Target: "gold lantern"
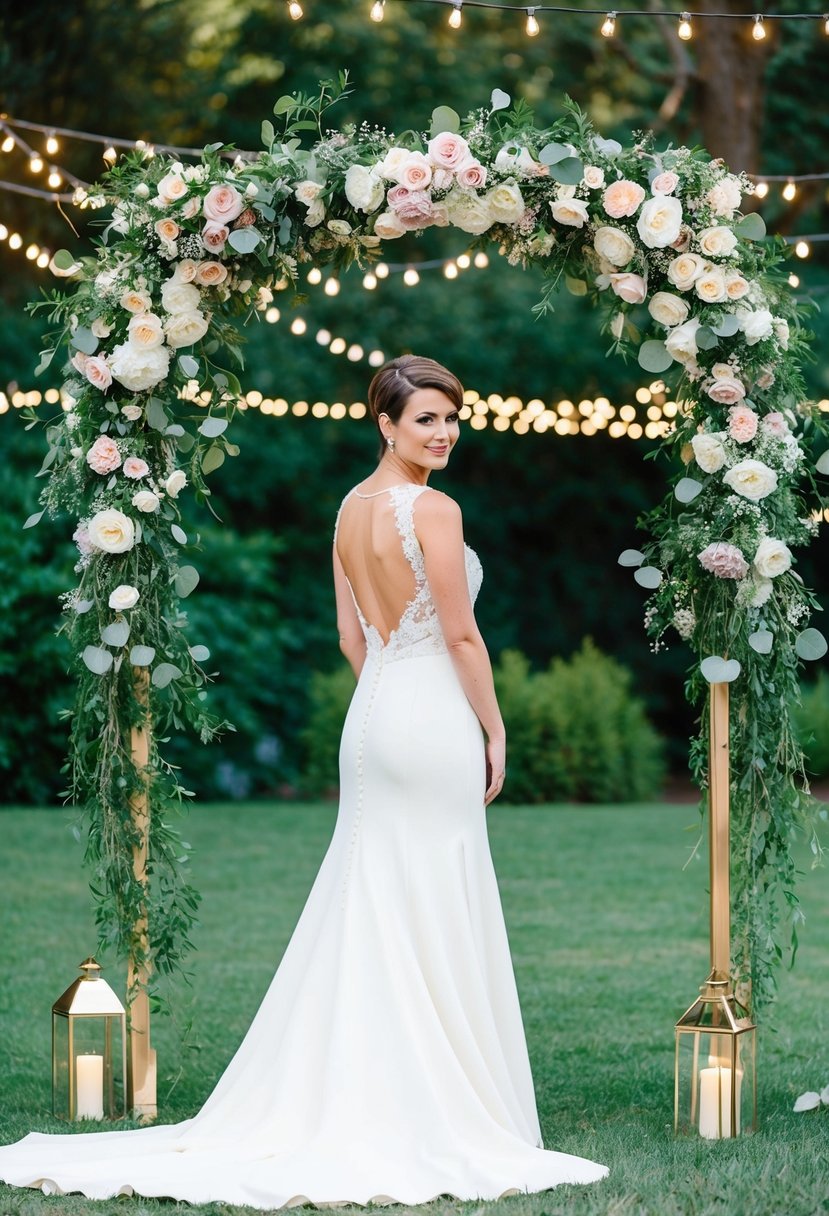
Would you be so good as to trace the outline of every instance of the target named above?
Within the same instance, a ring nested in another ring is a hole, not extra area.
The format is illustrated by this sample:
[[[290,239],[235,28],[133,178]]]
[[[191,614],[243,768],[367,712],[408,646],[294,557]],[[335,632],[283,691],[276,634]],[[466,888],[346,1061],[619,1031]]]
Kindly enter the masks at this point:
[[[52,1072],[53,1114],[69,1121],[85,1119],[118,1119],[126,1116],[126,1020],[124,1007],[112,989],[100,976],[101,968],[94,958],[89,957],[80,966],[82,973],[52,1006]]]
[[[730,966],[729,715],[728,683],[712,683],[710,690],[709,789],[710,947],[711,971],[697,998],[675,1026],[675,1132],[688,1132],[709,1139],[732,1138],[757,1129],[756,1052],[756,1029],[746,1009],[738,1002],[731,985]]]

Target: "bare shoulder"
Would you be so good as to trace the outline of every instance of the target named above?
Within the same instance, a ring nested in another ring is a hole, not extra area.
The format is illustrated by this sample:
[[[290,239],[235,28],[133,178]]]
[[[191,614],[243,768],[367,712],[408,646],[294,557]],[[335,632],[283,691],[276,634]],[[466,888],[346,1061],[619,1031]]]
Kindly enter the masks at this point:
[[[424,524],[427,528],[436,527],[445,527],[452,524],[460,524],[462,520],[461,508],[455,500],[443,492],[428,486],[430,492],[419,496],[416,508],[417,512],[418,524]]]

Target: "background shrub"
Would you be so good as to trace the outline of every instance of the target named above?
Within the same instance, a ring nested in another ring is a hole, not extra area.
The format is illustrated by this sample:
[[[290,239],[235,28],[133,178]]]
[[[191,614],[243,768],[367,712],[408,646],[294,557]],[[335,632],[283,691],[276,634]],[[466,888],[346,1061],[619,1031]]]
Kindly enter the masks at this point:
[[[796,712],[796,723],[800,741],[805,753],[807,773],[814,778],[829,778],[829,676],[824,672],[820,672],[814,684],[802,687],[802,703]]]

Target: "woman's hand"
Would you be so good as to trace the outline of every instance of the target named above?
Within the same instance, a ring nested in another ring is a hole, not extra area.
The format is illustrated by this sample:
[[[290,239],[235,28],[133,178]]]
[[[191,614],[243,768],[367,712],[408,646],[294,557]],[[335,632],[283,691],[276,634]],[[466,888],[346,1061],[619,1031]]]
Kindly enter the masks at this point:
[[[505,777],[505,758],[506,742],[504,737],[487,740],[485,745],[486,767],[486,783],[485,806],[489,804],[501,791]]]

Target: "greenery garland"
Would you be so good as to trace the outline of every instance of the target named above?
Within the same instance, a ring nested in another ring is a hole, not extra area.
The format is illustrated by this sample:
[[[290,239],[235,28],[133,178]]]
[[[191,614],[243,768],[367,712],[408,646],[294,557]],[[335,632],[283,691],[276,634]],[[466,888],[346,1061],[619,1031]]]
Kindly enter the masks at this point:
[[[72,280],[74,291],[38,303],[59,327],[41,361],[40,371],[68,347],[70,411],[48,425],[43,509],[77,518],[78,586],[65,596],[65,623],[79,683],[71,734],[70,796],[84,809],[102,939],[142,962],[135,930],[147,893],[132,873],[133,826],[128,800],[148,776],[152,801],[147,962],[162,972],[180,966],[198,897],[186,880],[182,849],[166,813],[187,792],[154,745],[147,775],[135,772],[129,750],[130,729],[144,712],[134,684],[141,671],[150,673],[154,737],[190,723],[207,741],[223,728],[205,709],[208,649],[189,642],[181,603],[199,579],[183,555],[196,546],[180,527],[179,494],[188,485],[209,506],[208,475],[237,450],[226,436],[241,386],[226,361],[243,366],[235,324],[269,305],[275,290],[296,288],[298,263],[370,266],[384,242],[433,226],[455,226],[481,246],[494,242],[511,264],[542,266],[547,279],[536,312],[546,313],[560,284],[598,303],[611,348],[671,380],[682,410],[664,446],[686,465],[665,502],[644,521],[652,540],[620,558],[651,593],[645,619],[658,650],[665,629],[675,628],[697,654],[686,690],[694,704],[703,700],[707,680],[733,680],[734,927],[736,978],[751,987],[755,1011],[772,996],[783,911],[798,923],[791,842],[797,830],[813,830],[814,812],[789,714],[798,694],[798,660],[820,658],[827,644],[807,622],[815,603],[793,568],[790,546],[809,543],[818,496],[809,457],[810,439],[823,430],[820,416],[805,398],[800,366],[809,338],[781,271],[782,246],[765,240],[760,216],[738,210],[752,184],[698,148],[656,149],[651,136],[638,136],[629,150],[599,136],[571,102],[552,128],[537,129],[530,109],[499,91],[464,122],[447,106],[434,109],[430,130],[393,136],[370,125],[324,132],[323,116],[348,89],[345,73],[312,96],[282,97],[261,129],[265,151],[253,160],[212,144],[197,166],[137,153],[126,157],[102,180],[103,197],[115,205],[94,257],[55,256],[55,271]],[[704,725],[691,761],[704,785],[707,751]],[[208,414],[188,405],[204,389],[211,391]],[[308,130],[317,136],[311,149],[300,142]]]

